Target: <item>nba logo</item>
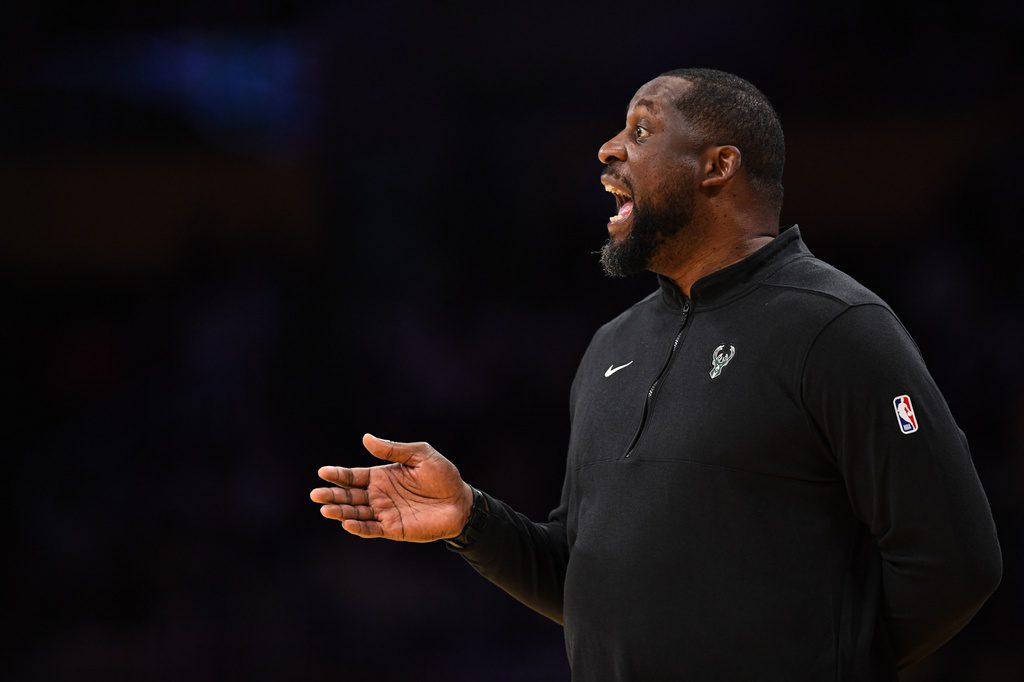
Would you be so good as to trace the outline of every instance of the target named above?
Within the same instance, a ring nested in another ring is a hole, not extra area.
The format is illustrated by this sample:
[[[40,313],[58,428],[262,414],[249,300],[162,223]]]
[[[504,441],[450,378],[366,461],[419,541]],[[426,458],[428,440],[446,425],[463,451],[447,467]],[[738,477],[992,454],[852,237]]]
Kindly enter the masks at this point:
[[[915,433],[918,429],[918,424],[910,398],[907,394],[894,398],[893,403],[901,432],[905,434]]]

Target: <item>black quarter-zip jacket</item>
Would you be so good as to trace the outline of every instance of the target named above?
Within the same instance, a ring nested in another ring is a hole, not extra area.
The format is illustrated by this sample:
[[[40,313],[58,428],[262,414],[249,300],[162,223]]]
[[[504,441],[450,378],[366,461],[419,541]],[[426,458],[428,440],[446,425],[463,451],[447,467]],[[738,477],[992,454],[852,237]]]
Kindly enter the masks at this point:
[[[689,300],[670,281],[598,330],[581,362],[571,390],[571,435],[561,502],[545,523],[535,523],[490,495],[488,524],[481,537],[460,552],[476,570],[527,605],[563,625],[573,680],[895,681],[898,669],[930,653],[961,629],[996,587],[1002,570],[994,523],[965,440],[909,334],[884,302],[853,279],[812,256],[794,225],[753,255],[696,282]]]

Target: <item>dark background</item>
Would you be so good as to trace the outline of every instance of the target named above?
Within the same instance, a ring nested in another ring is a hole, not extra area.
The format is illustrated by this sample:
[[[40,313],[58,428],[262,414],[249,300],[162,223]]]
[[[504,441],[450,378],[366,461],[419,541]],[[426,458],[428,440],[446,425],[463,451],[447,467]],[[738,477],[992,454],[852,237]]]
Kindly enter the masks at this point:
[[[1021,216],[1023,5],[1017,2],[784,4],[746,0],[714,8],[678,5],[191,2],[127,11],[102,3],[3,3],[0,57],[0,264],[6,471],[4,643],[7,679],[337,679],[558,680],[568,676],[559,628],[514,602],[441,547],[358,540],[322,518],[307,496],[321,464],[370,464],[359,439],[366,430],[397,440],[428,440],[457,463],[466,479],[540,520],[557,501],[567,438],[568,385],[593,330],[654,287],[653,277],[605,279],[595,258],[614,204],[598,184],[597,146],[621,128],[626,104],[639,85],[668,68],[706,65],[736,72],[760,86],[777,105],[788,139],[784,224],[798,222],[811,249],[882,295],[903,317],[966,434],[1000,529],[1005,568],[1002,587],[956,640],[905,673],[904,680],[1024,680],[1024,522],[1024,333]]]

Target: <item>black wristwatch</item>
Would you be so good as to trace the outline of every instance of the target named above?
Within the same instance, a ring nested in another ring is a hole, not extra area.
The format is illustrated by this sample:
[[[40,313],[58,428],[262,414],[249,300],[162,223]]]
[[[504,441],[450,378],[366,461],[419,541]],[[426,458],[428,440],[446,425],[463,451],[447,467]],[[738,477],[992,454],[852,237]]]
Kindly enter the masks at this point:
[[[466,549],[482,535],[486,527],[489,516],[489,506],[487,500],[480,491],[471,486],[473,501],[470,514],[466,524],[459,535],[445,540],[450,545],[458,549]]]

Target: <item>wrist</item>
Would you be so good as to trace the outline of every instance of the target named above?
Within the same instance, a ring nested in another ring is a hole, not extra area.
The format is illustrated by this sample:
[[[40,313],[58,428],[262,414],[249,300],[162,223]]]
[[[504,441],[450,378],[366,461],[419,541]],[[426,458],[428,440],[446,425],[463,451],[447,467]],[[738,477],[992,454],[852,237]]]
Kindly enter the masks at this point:
[[[481,492],[466,483],[466,495],[462,498],[468,501],[468,510],[464,517],[465,521],[458,535],[444,539],[448,544],[458,549],[465,549],[478,539],[486,527],[490,511],[488,502]]]
[[[459,523],[456,535],[461,534],[468,524],[470,520],[477,494],[474,488],[464,481],[462,483],[462,492],[459,502],[460,512],[459,519]]]

